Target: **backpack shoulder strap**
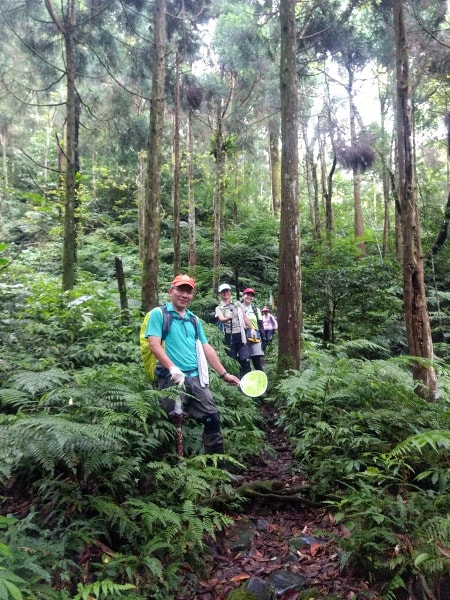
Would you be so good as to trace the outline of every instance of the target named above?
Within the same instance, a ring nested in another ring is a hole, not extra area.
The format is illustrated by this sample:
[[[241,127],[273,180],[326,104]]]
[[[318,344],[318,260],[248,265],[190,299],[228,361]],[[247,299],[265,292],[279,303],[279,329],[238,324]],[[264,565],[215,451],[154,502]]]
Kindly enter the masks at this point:
[[[161,341],[165,340],[170,330],[173,318],[174,318],[173,314],[167,309],[167,305],[163,305],[165,306],[160,307],[162,312],[163,318],[162,332]],[[189,319],[193,325],[195,332],[196,340],[199,336],[198,331],[198,317],[189,311],[188,314]],[[182,317],[175,317],[180,319]]]
[[[198,318],[195,314],[190,312],[189,315],[190,320],[193,325],[194,326],[196,339],[200,338],[199,337],[198,330]]]
[[[256,305],[252,304],[252,309],[257,319],[258,320],[262,320],[262,316],[259,309]]]
[[[163,319],[162,329],[161,336],[161,341],[164,341],[168,334],[169,333],[172,321],[172,314],[168,310],[166,305],[163,305],[160,309],[162,313]]]

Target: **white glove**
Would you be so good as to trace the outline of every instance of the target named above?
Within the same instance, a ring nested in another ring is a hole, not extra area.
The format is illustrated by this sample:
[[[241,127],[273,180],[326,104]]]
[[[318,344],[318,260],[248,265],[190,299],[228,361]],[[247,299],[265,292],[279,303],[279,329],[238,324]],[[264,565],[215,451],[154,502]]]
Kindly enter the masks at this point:
[[[183,414],[183,410],[181,400],[178,398],[175,402],[174,413],[178,415],[179,415]]]
[[[185,381],[185,376],[183,372],[176,366],[172,366],[171,368],[170,366],[169,372],[173,381],[179,386],[183,386]]]

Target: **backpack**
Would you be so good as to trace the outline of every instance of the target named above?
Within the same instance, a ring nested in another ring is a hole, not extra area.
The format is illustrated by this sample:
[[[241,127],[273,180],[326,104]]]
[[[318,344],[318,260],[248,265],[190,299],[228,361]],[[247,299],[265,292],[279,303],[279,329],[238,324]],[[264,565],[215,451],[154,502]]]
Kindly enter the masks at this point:
[[[158,371],[161,367],[152,351],[150,349],[148,340],[145,336],[145,332],[148,324],[149,317],[151,310],[145,316],[140,329],[140,346],[144,369],[152,381],[157,381],[158,377]],[[168,310],[166,305],[157,308],[162,311],[163,321],[161,335],[161,340],[164,347],[164,341],[169,333],[172,322],[173,319],[184,320],[179,316],[174,314]],[[188,315],[189,319],[193,325],[195,330],[196,339],[198,339],[198,330],[197,317],[191,313]]]
[[[246,334],[248,342],[252,343],[256,343],[261,342],[262,338],[264,337],[263,332],[263,327],[262,316],[259,308],[252,303],[251,308],[256,318],[257,322],[257,327],[253,330],[254,334],[252,337],[252,330],[246,327]]]
[[[257,327],[259,331],[261,336],[263,337],[263,326],[262,315],[260,310],[256,305],[252,304],[252,309],[256,317],[257,323]]]

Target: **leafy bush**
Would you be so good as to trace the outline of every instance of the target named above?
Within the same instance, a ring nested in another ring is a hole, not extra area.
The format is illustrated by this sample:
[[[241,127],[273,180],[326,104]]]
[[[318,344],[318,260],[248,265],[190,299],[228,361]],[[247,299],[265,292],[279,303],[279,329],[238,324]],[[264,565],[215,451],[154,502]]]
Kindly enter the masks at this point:
[[[298,465],[311,481],[311,498],[320,499],[336,509],[335,519],[342,524],[349,535],[337,539],[342,549],[342,569],[349,564],[371,578],[386,583],[385,598],[397,598],[395,590],[408,587],[413,580],[425,589],[434,585],[436,578],[447,574],[449,538],[450,484],[449,456],[450,438],[448,431],[450,408],[448,391],[449,373],[445,366],[435,365],[440,371],[441,393],[439,401],[433,403],[425,402],[416,395],[410,373],[411,357],[399,357],[382,360],[369,360],[355,357],[359,351],[362,355],[375,350],[370,343],[361,341],[336,346],[331,353],[320,350],[311,345],[306,348],[301,372],[290,372],[277,386],[277,405],[280,409],[278,423],[288,431]]]

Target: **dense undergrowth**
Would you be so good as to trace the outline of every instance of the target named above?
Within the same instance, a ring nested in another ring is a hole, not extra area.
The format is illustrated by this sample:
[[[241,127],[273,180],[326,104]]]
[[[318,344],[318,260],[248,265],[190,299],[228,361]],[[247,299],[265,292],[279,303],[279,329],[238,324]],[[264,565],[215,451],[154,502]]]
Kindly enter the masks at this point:
[[[364,354],[377,352],[377,348],[364,340],[340,345],[324,353],[311,345],[306,348],[302,372],[289,374],[278,386],[277,404],[280,415],[277,423],[289,433],[298,466],[311,483],[310,493],[314,500],[320,499],[335,510],[335,517],[348,534],[338,539],[342,549],[341,568],[350,567],[377,585],[384,599],[416,598],[439,598],[441,588],[449,589],[448,570],[450,554],[450,474],[449,463],[450,431],[449,372],[445,365],[437,365],[441,387],[439,399],[432,403],[422,400],[415,392],[412,378],[410,357],[363,359]],[[385,350],[378,348],[378,354],[383,355]]]
[[[137,337],[141,318],[137,309],[121,315],[110,291],[89,283],[72,293],[61,294],[56,283],[47,277],[28,283],[3,285],[1,302],[0,475],[2,543],[0,547],[0,598],[76,600],[89,598],[170,599],[183,584],[183,563],[200,575],[205,535],[212,536],[229,523],[229,517],[212,507],[214,496],[231,489],[223,472],[201,455],[199,426],[189,421],[184,428],[185,459],[180,462],[175,452],[175,431],[159,407],[158,392],[151,387],[142,369]],[[386,348],[362,339],[323,349],[315,338],[305,333],[301,371],[287,373],[277,381],[271,361],[276,349],[269,352],[270,398],[279,412],[278,426],[286,430],[292,445],[295,467],[310,480],[309,497],[330,506],[347,535],[340,539],[342,569],[354,569],[378,585],[381,597],[388,599],[407,597],[407,592],[430,600],[448,573],[450,546],[449,454],[450,434],[449,371],[445,363],[436,363],[440,381],[439,397],[435,403],[424,402],[415,393],[408,356],[392,357]],[[213,374],[211,383],[221,414],[229,459],[244,465],[258,456],[265,444],[257,405],[234,388],[227,387]],[[207,325],[208,336],[230,371],[236,366],[225,356],[217,328]]]

